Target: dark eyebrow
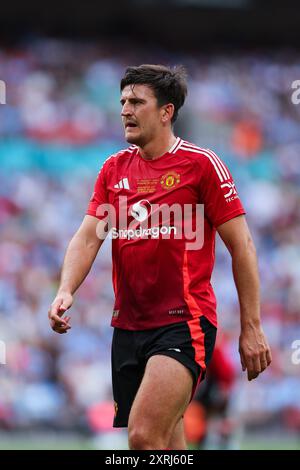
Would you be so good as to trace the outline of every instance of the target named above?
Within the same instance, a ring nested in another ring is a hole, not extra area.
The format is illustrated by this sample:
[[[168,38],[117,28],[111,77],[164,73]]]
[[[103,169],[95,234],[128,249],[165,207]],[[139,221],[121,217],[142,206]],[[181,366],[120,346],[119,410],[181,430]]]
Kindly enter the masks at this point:
[[[135,97],[132,98],[128,98],[128,101],[131,102],[137,102],[144,103],[147,101],[141,98]],[[125,98],[121,98],[120,101],[121,105],[125,100]]]

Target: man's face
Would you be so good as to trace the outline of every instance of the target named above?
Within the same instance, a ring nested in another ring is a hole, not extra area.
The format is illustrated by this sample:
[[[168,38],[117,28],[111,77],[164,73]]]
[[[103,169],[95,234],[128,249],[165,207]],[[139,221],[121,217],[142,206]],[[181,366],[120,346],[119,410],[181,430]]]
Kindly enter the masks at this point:
[[[129,85],[124,88],[122,92],[120,101],[122,106],[122,110],[121,114],[125,132],[125,139],[130,143],[140,146],[144,146],[153,139],[162,128],[162,117],[163,111],[162,107],[158,107],[158,103],[153,91],[149,86],[137,84],[139,85]]]

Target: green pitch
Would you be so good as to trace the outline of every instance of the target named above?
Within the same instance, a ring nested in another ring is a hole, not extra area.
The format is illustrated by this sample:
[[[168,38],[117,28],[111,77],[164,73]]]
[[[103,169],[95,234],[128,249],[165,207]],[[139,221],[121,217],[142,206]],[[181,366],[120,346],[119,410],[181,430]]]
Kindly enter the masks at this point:
[[[0,441],[0,450],[95,450],[96,448],[92,439],[77,437],[72,438],[63,436],[54,440],[53,438],[45,436],[42,439],[37,436],[28,438],[19,436],[17,437],[5,435],[5,438],[2,434]],[[250,440],[246,439],[241,442],[240,450],[300,450],[300,442],[293,438],[293,439],[284,441],[280,440],[269,440],[264,441],[260,439],[252,439]]]

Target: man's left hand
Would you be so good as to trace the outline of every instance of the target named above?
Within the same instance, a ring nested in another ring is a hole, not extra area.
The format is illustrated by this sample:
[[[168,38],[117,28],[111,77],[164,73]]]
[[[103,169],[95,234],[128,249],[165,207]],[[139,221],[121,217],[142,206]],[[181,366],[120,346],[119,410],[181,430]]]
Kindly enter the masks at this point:
[[[243,328],[239,340],[239,350],[243,372],[247,369],[248,379],[250,381],[255,378],[269,366],[272,360],[271,351],[261,326],[257,327],[251,326],[247,326],[249,327]]]

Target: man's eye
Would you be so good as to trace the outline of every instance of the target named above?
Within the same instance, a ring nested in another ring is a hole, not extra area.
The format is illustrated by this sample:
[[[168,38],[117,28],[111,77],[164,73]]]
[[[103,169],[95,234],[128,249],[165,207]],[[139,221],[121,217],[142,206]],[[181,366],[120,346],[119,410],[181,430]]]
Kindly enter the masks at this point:
[[[131,100],[129,103],[133,105],[141,104],[143,102],[140,100]],[[124,101],[120,101],[121,106],[123,107],[125,104],[125,99]]]

